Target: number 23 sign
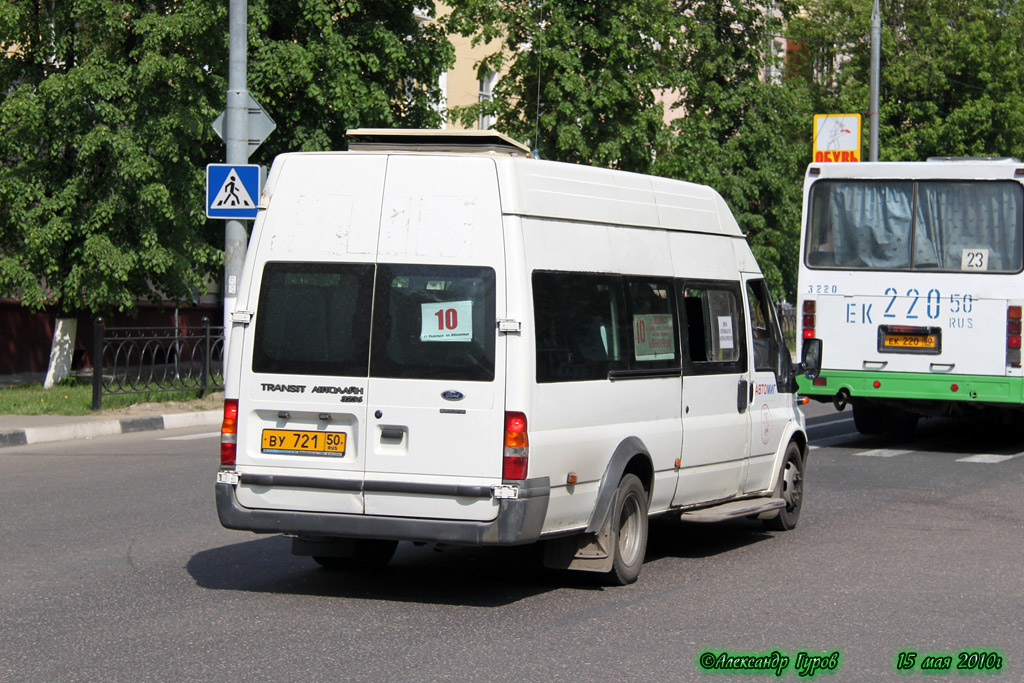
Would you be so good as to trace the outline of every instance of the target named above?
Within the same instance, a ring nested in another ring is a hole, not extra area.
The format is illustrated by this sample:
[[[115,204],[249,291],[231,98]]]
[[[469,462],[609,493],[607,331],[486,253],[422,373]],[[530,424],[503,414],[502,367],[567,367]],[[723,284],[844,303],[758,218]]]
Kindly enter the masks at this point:
[[[473,304],[471,300],[463,301],[426,303],[421,305],[421,326],[420,341],[431,342],[468,342],[473,340],[472,308]]]

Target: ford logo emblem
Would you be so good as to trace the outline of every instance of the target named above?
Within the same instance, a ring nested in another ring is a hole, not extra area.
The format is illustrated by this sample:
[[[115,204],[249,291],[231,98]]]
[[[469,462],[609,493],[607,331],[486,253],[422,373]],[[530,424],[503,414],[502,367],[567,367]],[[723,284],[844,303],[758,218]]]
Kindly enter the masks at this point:
[[[452,390],[444,391],[441,395],[443,399],[450,401],[457,401],[462,400],[465,396],[464,394],[458,391]]]

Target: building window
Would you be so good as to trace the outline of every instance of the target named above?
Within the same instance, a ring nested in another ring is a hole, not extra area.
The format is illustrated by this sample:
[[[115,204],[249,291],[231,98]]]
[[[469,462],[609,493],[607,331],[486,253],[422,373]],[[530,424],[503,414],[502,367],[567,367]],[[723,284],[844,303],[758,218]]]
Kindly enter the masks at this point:
[[[496,72],[490,72],[486,77],[479,79],[478,103],[489,102],[493,101],[493,92],[498,76]],[[481,130],[489,130],[496,122],[496,117],[490,114],[484,114],[482,111],[478,118],[478,128]]]

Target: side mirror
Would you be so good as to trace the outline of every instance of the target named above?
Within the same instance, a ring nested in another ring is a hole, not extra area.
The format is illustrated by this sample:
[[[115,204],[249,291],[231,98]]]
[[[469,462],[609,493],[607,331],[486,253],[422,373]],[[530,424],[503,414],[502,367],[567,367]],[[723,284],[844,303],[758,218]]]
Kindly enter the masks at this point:
[[[808,380],[813,380],[820,374],[822,362],[822,351],[823,347],[822,340],[817,338],[809,338],[803,340],[801,365],[800,370]]]

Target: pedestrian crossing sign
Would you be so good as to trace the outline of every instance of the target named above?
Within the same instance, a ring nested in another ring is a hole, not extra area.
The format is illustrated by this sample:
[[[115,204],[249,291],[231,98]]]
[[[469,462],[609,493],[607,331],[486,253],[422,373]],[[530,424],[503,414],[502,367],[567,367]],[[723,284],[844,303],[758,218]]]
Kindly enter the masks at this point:
[[[257,207],[260,190],[261,170],[259,165],[220,164],[207,164],[206,201],[206,215],[210,218],[242,220],[253,219],[257,216]]]

